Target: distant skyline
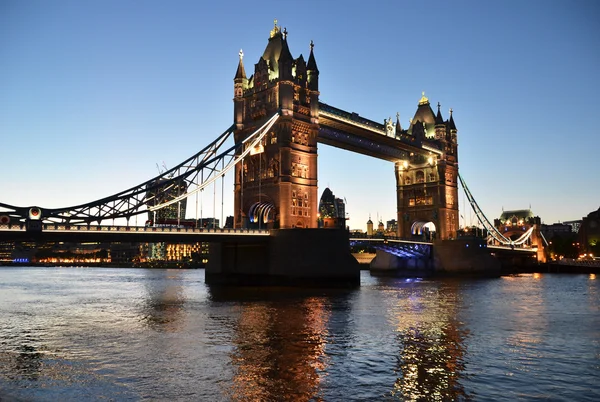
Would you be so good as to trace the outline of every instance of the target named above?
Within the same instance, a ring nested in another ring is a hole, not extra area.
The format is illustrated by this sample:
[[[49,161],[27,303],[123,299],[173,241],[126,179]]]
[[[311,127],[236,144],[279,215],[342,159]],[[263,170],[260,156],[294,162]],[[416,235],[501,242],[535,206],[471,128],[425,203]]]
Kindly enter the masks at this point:
[[[600,3],[592,1],[404,2],[400,1],[260,2],[260,6],[238,2],[220,2],[207,7],[195,1],[159,2],[85,1],[0,1],[0,144],[2,164],[1,202],[18,206],[65,207],[100,199],[145,181],[159,174],[156,165],[171,167],[203,148],[233,122],[233,80],[241,48],[249,76],[265,47],[275,18],[287,31],[292,57],[308,56],[311,39],[320,73],[320,101],[379,122],[400,113],[401,124],[407,128],[424,90],[433,107],[440,101],[445,120],[451,107],[458,131],[459,170],[486,216],[492,221],[505,210],[530,209],[546,223],[577,220],[600,207],[600,182],[597,162],[600,149],[600,133],[596,122],[600,107],[600,45]],[[319,197],[327,186],[337,197],[347,199],[348,226],[365,230],[367,219],[396,220],[396,197],[393,164],[319,144]],[[233,215],[233,178],[226,179],[224,216]],[[464,196],[458,194],[463,225],[477,222]],[[205,217],[213,215],[212,196],[203,201]],[[188,201],[188,216],[193,218],[194,200]],[[221,218],[219,201],[215,214]]]

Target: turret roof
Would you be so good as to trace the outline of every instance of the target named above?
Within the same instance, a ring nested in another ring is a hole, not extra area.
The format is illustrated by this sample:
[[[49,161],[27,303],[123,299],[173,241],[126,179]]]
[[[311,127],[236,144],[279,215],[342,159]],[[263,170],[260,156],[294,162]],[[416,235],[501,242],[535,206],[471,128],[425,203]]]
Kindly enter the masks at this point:
[[[444,124],[444,121],[441,114],[440,108],[441,106],[439,102],[438,103],[438,110],[435,119],[435,125]]]
[[[456,130],[456,127],[454,122],[452,113],[453,113],[452,109],[450,109],[450,117],[448,123],[449,129],[452,130]]]
[[[244,51],[240,50],[239,55],[239,60],[238,67],[236,72],[235,79],[245,79],[246,77],[246,75],[243,63],[243,52]]]
[[[307,65],[307,70],[309,70],[318,72],[320,70],[318,70],[316,62],[313,51],[314,45],[313,41],[311,39],[310,46],[310,53]]]
[[[423,122],[427,124],[435,124],[435,115],[430,105],[429,99],[426,97],[424,92],[423,92],[416,112],[413,118],[413,122],[418,121]]]
[[[533,212],[529,209],[524,209],[522,210],[503,211],[502,215],[501,215],[499,220],[504,221],[513,217],[514,216],[518,218],[533,218],[534,216]]]
[[[269,68],[273,71],[278,72],[278,61],[280,57],[284,43],[283,35],[281,31],[279,26],[277,26],[277,19],[274,23],[274,27],[270,33],[270,37],[266,48],[262,56],[263,59],[268,62]]]

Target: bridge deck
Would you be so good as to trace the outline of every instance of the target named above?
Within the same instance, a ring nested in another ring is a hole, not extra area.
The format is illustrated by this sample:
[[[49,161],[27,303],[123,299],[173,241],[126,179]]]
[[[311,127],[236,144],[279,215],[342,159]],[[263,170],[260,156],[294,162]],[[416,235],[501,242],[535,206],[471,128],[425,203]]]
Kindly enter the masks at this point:
[[[91,225],[42,224],[42,231],[27,231],[25,224],[8,225],[3,223],[0,227],[0,241],[22,241],[31,240],[54,241],[111,241],[144,242],[176,241],[183,242],[215,242],[235,240],[241,242],[266,240],[270,234],[268,230],[248,229],[215,229],[180,227],[156,227]]]

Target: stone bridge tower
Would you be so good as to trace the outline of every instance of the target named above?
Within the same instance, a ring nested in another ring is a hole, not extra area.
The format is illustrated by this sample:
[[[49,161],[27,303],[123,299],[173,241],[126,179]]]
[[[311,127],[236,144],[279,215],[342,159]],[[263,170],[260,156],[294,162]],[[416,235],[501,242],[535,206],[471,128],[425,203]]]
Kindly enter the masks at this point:
[[[423,94],[409,128],[406,132],[414,137],[419,142],[424,140],[436,142],[441,147],[441,153],[432,151],[429,155],[425,154],[410,153],[409,160],[396,162],[395,167],[397,190],[398,222],[398,236],[407,238],[417,235],[425,239],[429,239],[425,225],[430,222],[434,224],[437,239],[449,239],[456,238],[459,220],[458,203],[458,172],[457,131],[453,118],[451,109],[449,119],[444,121],[441,114],[439,102],[437,114],[434,114],[427,97]],[[402,131],[399,122],[397,122],[397,131]]]
[[[317,184],[317,136],[319,131],[318,118],[319,110],[318,71],[311,41],[309,58],[306,62],[302,55],[294,59],[289,51],[286,29],[281,30],[275,21],[266,49],[254,67],[254,74],[247,78],[245,71],[242,51],[234,81],[234,121],[236,125],[235,140],[238,144],[258,128],[269,118],[280,110],[281,116],[264,139],[235,169],[234,196],[234,227],[239,228],[245,227],[262,228],[316,228],[318,203]]]

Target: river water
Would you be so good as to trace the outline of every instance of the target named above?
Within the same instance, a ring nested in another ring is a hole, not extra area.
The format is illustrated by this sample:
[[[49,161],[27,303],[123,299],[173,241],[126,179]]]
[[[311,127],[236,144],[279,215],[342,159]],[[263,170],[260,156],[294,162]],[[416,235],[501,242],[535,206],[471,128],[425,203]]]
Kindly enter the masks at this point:
[[[0,268],[0,401],[136,401],[140,400],[183,401],[280,401],[466,400],[483,401],[511,400],[600,401],[600,280],[591,275],[534,274],[481,280],[407,280],[371,277],[367,271],[362,273],[361,288],[350,290],[319,290],[280,288],[213,289],[204,284],[204,270],[163,270],[91,268],[4,268]]]

